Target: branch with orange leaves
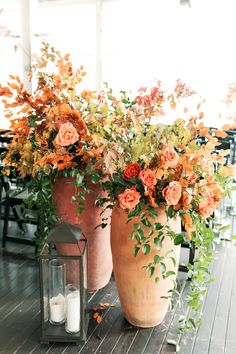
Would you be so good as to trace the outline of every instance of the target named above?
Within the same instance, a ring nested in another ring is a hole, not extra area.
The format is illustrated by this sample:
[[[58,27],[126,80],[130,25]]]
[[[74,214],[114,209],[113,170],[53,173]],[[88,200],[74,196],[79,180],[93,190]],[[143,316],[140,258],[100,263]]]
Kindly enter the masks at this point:
[[[96,320],[97,323],[101,323],[101,322],[103,318],[103,314],[106,309],[110,308],[115,307],[115,304],[105,303],[101,303],[97,306],[93,306],[92,309],[94,312],[92,317]]]

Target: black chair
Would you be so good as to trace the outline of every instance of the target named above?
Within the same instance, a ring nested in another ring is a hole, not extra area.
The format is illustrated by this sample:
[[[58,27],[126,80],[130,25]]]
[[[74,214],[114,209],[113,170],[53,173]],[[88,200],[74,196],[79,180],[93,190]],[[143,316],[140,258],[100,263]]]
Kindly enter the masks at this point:
[[[195,251],[195,247],[194,242],[190,241],[187,241],[181,244],[181,249],[188,249],[189,254],[188,255],[188,264],[192,265],[192,266],[194,265]],[[186,273],[189,271],[188,266],[187,264],[179,264],[178,269],[178,271]],[[191,280],[191,277],[188,277],[188,280]],[[183,230],[182,233],[185,233]]]
[[[228,135],[228,139],[231,143],[231,158],[230,163],[234,165],[235,163],[236,165],[236,129],[234,130],[227,130],[226,132]]]
[[[3,221],[2,236],[2,247],[5,248],[7,240],[8,241],[20,243],[36,246],[35,250],[37,253],[37,248],[34,240],[24,237],[25,231],[25,225],[28,224],[36,225],[37,228],[38,221],[37,218],[36,207],[31,210],[27,210],[24,203],[28,196],[28,191],[24,181],[11,172],[9,176],[0,175],[0,204],[1,212],[0,214]],[[5,135],[6,131],[4,132],[0,132],[0,147],[1,157],[7,150],[7,144],[11,141],[11,137]],[[14,221],[17,225],[17,235],[9,235],[9,221]],[[1,170],[3,166],[1,162]]]

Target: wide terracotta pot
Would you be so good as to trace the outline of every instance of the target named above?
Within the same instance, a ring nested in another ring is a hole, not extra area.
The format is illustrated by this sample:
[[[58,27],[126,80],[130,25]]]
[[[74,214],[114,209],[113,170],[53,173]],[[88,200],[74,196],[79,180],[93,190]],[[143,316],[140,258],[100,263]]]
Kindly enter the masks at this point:
[[[77,211],[78,206],[77,202],[72,202],[72,196],[76,196],[80,192],[80,188],[76,187],[73,183],[73,178],[57,177],[52,189],[53,203],[56,209],[56,212],[60,219],[60,221],[64,221],[78,226],[82,229],[88,241],[88,291],[94,291],[104,287],[109,282],[112,271],[112,258],[110,244],[110,222],[111,212],[108,208],[102,215],[100,215],[104,208],[99,207],[95,207],[94,203],[98,194],[103,194],[98,185],[94,185],[91,181],[88,181],[89,187],[93,192],[86,195],[85,201],[85,208],[81,215]],[[76,245],[62,244],[57,244],[57,250],[59,254],[68,255],[78,255],[78,249]],[[107,218],[108,223],[107,227],[103,229],[100,227],[96,228],[97,225],[101,224],[101,218]],[[73,280],[73,272],[78,271],[72,267],[67,271],[70,272],[67,276]]]
[[[154,278],[149,278],[149,276],[143,267],[153,261],[153,256],[157,254],[163,257],[168,251],[172,250],[177,262],[175,267],[171,260],[166,260],[165,263],[168,270],[177,271],[180,250],[180,246],[174,246],[173,242],[169,237],[165,237],[161,251],[153,250],[146,256],[140,251],[136,257],[134,255],[134,241],[129,237],[134,228],[134,223],[141,222],[138,217],[133,218],[127,225],[127,212],[115,206],[112,213],[111,232],[111,244],[113,260],[113,265],[115,280],[119,296],[122,309],[125,317],[129,322],[135,326],[147,328],[156,326],[162,322],[167,312],[170,301],[169,299],[164,299],[161,297],[170,295],[169,290],[173,288],[173,280],[177,276],[170,276],[165,279],[161,279],[156,285]],[[159,208],[157,217],[155,221],[165,224],[167,220],[164,208]],[[180,219],[172,219],[169,223],[172,229],[177,232],[181,232],[181,226]],[[144,233],[147,231],[143,228]]]

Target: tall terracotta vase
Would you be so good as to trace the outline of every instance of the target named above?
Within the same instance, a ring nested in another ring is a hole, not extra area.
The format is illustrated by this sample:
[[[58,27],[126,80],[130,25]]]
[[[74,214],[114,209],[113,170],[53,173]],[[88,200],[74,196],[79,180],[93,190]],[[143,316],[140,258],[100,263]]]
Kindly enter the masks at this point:
[[[79,226],[82,230],[88,240],[88,291],[94,291],[106,286],[110,279],[112,271],[112,258],[110,244],[110,223],[111,211],[107,209],[101,216],[102,208],[93,206],[97,196],[97,195],[102,193],[98,186],[89,181],[89,188],[93,190],[93,192],[87,195],[85,201],[85,208],[81,215],[77,211],[78,206],[77,202],[72,202],[72,196],[76,196],[81,190],[73,184],[73,178],[57,177],[52,189],[53,199],[53,203],[56,209],[57,214],[61,220]],[[78,251],[76,246],[67,244],[57,244],[57,250],[60,254],[67,255],[75,255]],[[108,218],[108,225],[104,230],[100,227],[95,229],[97,225],[101,224],[101,218]],[[72,273],[78,271],[75,269],[69,269]]]
[[[170,300],[160,297],[169,295],[168,290],[173,289],[173,280],[176,276],[171,276],[161,280],[156,284],[153,278],[149,278],[143,267],[153,261],[153,255],[156,254],[163,256],[170,250],[174,250],[175,257],[177,261],[175,268],[171,260],[166,260],[165,263],[168,270],[173,270],[177,272],[177,266],[179,258],[180,246],[175,247],[172,240],[168,237],[164,239],[161,251],[152,250],[149,255],[145,255],[140,251],[135,258],[133,253],[134,243],[129,236],[134,229],[133,225],[141,220],[139,218],[135,218],[127,224],[127,212],[117,207],[113,209],[111,227],[111,244],[113,259],[113,265],[116,284],[118,291],[121,305],[125,318],[132,324],[139,327],[154,327],[162,322],[167,312]],[[163,208],[158,211],[158,215],[155,221],[163,224],[167,222],[165,211]],[[181,231],[180,219],[171,220],[171,228],[177,232]]]

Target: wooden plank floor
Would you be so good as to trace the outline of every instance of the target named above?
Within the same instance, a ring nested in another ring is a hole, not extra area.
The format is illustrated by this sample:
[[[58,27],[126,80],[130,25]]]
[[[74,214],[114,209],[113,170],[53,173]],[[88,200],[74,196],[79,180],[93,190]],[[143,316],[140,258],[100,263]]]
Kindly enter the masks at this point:
[[[179,284],[181,295],[182,308],[180,308],[177,301],[174,302],[173,307],[167,314],[162,324],[154,328],[148,329],[138,329],[127,323],[123,317],[113,277],[105,288],[95,293],[90,295],[89,307],[101,303],[114,303],[116,307],[105,310],[103,321],[98,325],[94,319],[90,320],[87,342],[83,345],[60,343],[52,343],[48,345],[39,344],[40,330],[40,322],[38,276],[38,265],[34,255],[34,247],[8,242],[5,250],[0,249],[0,354],[50,354],[73,354],[78,353],[89,354],[93,353],[102,354],[142,354],[164,354],[176,352],[174,347],[167,343],[167,339],[176,339],[179,317],[187,314],[186,297],[190,284],[184,280],[183,274],[179,273]],[[227,354],[236,354],[236,248],[232,246],[230,242],[226,242],[226,247],[220,247],[215,255],[215,259],[212,265],[212,272],[216,277],[216,281],[210,285],[202,307],[203,315],[203,325],[195,332],[185,333],[180,339],[180,354],[203,354],[207,353],[216,354],[222,353]]]

